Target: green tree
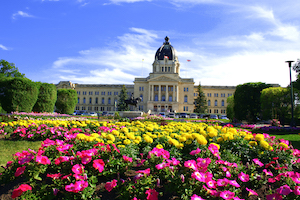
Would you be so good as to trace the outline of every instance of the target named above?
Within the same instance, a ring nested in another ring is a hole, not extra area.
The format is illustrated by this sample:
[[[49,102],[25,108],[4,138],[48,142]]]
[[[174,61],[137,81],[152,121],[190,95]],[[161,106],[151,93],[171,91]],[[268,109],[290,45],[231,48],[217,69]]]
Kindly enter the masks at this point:
[[[264,119],[279,119],[283,124],[287,117],[291,107],[290,88],[275,87],[271,87],[269,88],[263,89],[261,93],[261,101],[262,115]]]
[[[20,73],[17,67],[16,68],[14,63],[10,63],[2,59],[0,61],[0,67],[1,65],[0,72],[0,78],[7,77],[18,77],[25,78],[25,74]]]
[[[260,119],[261,111],[261,106],[260,99],[261,91],[266,88],[270,87],[270,85],[265,83],[257,82],[253,82],[255,83],[247,83],[240,85],[237,86],[234,95],[234,114],[236,119],[239,120],[246,120],[250,122],[256,122],[259,117]]]
[[[16,111],[21,112],[31,112],[33,107],[35,104],[37,100],[38,96],[38,87],[36,83],[26,78],[23,78],[18,77],[14,78],[4,78],[0,80],[0,102],[4,110],[8,112],[12,112]]]
[[[205,113],[207,109],[207,103],[205,95],[203,91],[202,90],[201,84],[199,84],[197,88],[197,92],[198,94],[197,99],[196,97],[194,104],[195,102],[195,107],[194,112],[197,113]]]
[[[76,104],[77,104],[77,93],[75,90],[71,89],[58,89],[57,92],[57,100],[55,106],[56,106],[56,110],[58,113],[65,114],[71,114],[74,112]]]
[[[125,86],[126,85],[123,85],[121,91],[119,95],[119,100],[117,106],[118,111],[129,111],[129,106],[125,103],[125,99],[126,101],[128,97],[127,96],[127,90]]]
[[[227,98],[227,109],[226,107],[227,113],[227,117],[232,120],[235,118],[234,113],[234,96],[231,96]]]
[[[54,107],[57,99],[57,90],[55,85],[54,84],[44,83],[39,83],[41,82],[37,83],[39,86],[39,93],[37,101],[33,108],[33,111],[36,112],[52,112],[54,111]]]

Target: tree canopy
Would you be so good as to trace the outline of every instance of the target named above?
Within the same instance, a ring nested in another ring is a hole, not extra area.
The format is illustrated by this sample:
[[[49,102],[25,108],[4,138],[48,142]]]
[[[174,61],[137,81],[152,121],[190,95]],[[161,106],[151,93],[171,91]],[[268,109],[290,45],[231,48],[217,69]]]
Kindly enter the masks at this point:
[[[25,74],[20,73],[18,69],[15,65],[14,63],[9,63],[8,61],[1,59],[0,62],[0,78],[3,77],[19,77],[24,78],[25,76]]]
[[[254,122],[258,120],[260,118],[261,112],[261,105],[260,101],[261,91],[266,88],[270,87],[271,85],[264,83],[258,82],[255,82],[251,83],[247,83],[240,85],[237,86],[234,95],[234,114],[236,119],[239,120],[246,120],[250,122]]]
[[[119,101],[117,107],[118,111],[128,111],[129,109],[128,105],[125,103],[125,99],[126,101],[128,97],[127,96],[127,90],[125,86],[126,85],[123,85],[121,91],[119,95]]]
[[[194,104],[195,102],[195,107],[194,112],[197,113],[205,113],[207,109],[207,103],[205,95],[203,91],[202,90],[201,84],[199,84],[197,88],[197,92],[198,94],[197,99],[196,97]]]
[[[75,90],[71,89],[58,89],[57,92],[57,100],[55,106],[56,106],[56,110],[58,113],[67,114],[71,114],[74,112],[77,102],[77,93]]]

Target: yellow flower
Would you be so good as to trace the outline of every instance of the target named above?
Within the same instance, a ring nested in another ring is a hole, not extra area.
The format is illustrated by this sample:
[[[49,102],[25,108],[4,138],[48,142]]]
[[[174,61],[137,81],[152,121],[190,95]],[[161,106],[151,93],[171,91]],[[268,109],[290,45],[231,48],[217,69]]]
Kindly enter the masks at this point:
[[[282,142],[280,142],[279,145],[280,146],[284,148],[288,148],[290,147],[286,144]]]
[[[254,146],[258,145],[257,144],[257,142],[255,141],[251,141],[250,140],[249,145]]]
[[[199,137],[198,135],[196,139],[197,141],[200,145],[206,145],[207,144],[207,140],[206,139],[203,135],[199,135]]]
[[[113,143],[115,140],[115,139],[114,135],[110,134],[109,133],[106,137],[106,139],[111,140]]]
[[[258,134],[255,136],[255,140],[260,141],[264,140],[264,135],[262,134]]]
[[[264,141],[266,140],[261,140],[263,141],[260,141],[260,146],[267,150],[269,149],[269,145],[268,142]]]
[[[128,139],[127,139],[122,142],[126,145],[128,145],[132,142]]]
[[[163,147],[163,145],[159,144],[155,146],[157,147],[155,148],[162,149]]]

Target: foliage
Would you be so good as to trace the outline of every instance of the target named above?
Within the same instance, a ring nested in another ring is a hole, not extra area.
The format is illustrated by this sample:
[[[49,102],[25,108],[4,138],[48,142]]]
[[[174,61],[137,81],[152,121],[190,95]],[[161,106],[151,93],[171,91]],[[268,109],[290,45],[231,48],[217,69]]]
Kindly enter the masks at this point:
[[[282,123],[284,120],[287,116],[291,108],[290,88],[274,87],[269,87],[271,88],[266,88],[262,90],[261,95],[261,103],[262,113],[263,119],[269,119],[274,118],[279,119]]]
[[[54,111],[54,107],[57,99],[57,92],[56,87],[54,84],[44,83],[36,83],[39,84],[39,93],[37,101],[34,106],[33,109],[34,112],[52,112]]]
[[[270,87],[270,85],[264,83],[258,82],[254,82],[256,83],[247,83],[240,85],[237,86],[234,95],[234,114],[236,119],[241,120],[246,120],[250,122],[255,122],[259,117],[260,119],[261,111],[260,96],[263,89]]]
[[[0,80],[0,99],[2,107],[2,108],[8,112],[18,111],[31,112],[33,107],[35,104],[37,100],[38,96],[38,88],[36,83],[26,78],[21,78],[17,77],[15,78],[5,78]]]
[[[119,95],[119,99],[117,107],[118,112],[119,111],[129,111],[129,106],[125,103],[125,99],[126,101],[128,97],[127,96],[127,90],[125,86],[126,85],[123,85],[121,91]]]
[[[37,151],[29,150],[15,153],[13,161],[8,162],[0,178],[0,185],[17,180],[23,179],[25,183],[20,185],[13,193],[23,199],[151,199],[182,199],[186,200],[195,199],[248,199],[251,195],[261,199],[272,199],[272,195],[277,194],[278,198],[295,199],[300,199],[299,174],[300,151],[292,147],[287,140],[278,140],[267,134],[253,134],[247,131],[227,126],[212,126],[202,123],[171,122],[160,125],[154,122],[145,121],[119,122],[77,121],[41,120],[1,123],[1,130],[10,130],[11,134],[27,136],[42,135],[49,130],[48,138],[42,142],[41,148]],[[46,125],[49,129],[40,129]],[[22,192],[17,192],[23,188]]]
[[[77,104],[77,93],[75,90],[71,89],[58,89],[57,92],[57,100],[55,106],[56,106],[56,110],[58,113],[67,114],[71,114],[74,112],[76,104]]]
[[[197,113],[205,113],[207,109],[207,104],[205,95],[203,91],[202,90],[202,89],[200,82],[197,88],[197,91],[198,95],[196,99],[195,100],[195,107],[194,112]]]
[[[227,107],[226,109],[227,113],[227,117],[232,120],[235,118],[234,113],[234,96],[231,96],[227,98]]]
[[[0,61],[0,67],[1,65],[0,72],[0,78],[7,77],[18,77],[25,78],[25,74],[20,73],[17,67],[16,68],[14,63],[10,63],[2,59]]]

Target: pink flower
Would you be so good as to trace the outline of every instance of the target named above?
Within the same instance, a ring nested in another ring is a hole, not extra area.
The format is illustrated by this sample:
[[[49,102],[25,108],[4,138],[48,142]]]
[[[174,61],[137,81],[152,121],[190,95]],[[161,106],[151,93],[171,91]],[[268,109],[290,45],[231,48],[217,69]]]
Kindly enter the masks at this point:
[[[51,164],[51,162],[47,156],[41,156],[37,155],[36,158],[36,162],[37,162],[44,165],[49,164]]]
[[[79,180],[81,181],[76,181],[74,187],[75,190],[78,191],[83,191],[87,186],[88,188],[88,182],[83,180]]]
[[[222,197],[224,199],[232,199],[234,197],[235,193],[227,190],[228,191],[223,191],[220,193],[220,197]]]
[[[132,162],[132,158],[125,155],[123,155],[123,157],[124,161],[128,162]]]
[[[226,186],[229,182],[230,181],[226,178],[222,179],[218,179],[217,181],[217,185],[220,187]]]
[[[158,163],[155,167],[157,168],[155,169],[161,170],[159,169],[164,169],[165,167],[170,166],[170,165],[164,162],[159,164]]]
[[[205,182],[206,180],[206,178],[205,173],[196,171],[197,172],[193,172],[191,176],[193,178],[201,182]]]
[[[207,168],[210,163],[211,163],[211,159],[209,158],[204,158],[206,159],[200,158],[198,158],[197,161],[197,166],[201,168]]]
[[[185,161],[184,166],[188,168],[192,169],[196,171],[197,169],[197,165],[195,160],[187,160],[189,161]]]
[[[248,189],[246,186],[246,190],[249,192],[248,196],[254,195],[258,196],[258,195],[254,190]]]
[[[196,150],[192,150],[190,153],[190,155],[195,155],[201,152],[201,149],[197,148]]]
[[[22,166],[24,167],[18,167],[14,175],[16,177],[17,177],[24,173],[24,172],[26,168],[26,166]]]
[[[158,200],[158,192],[154,189],[148,189],[145,193],[147,196],[147,198],[145,199],[150,200]]]
[[[266,199],[269,200],[282,200],[283,199],[282,196],[276,193],[274,194],[266,195]]]
[[[206,200],[204,199],[199,196],[195,194],[194,193],[191,197],[191,200]]]
[[[93,161],[93,166],[94,168],[99,170],[100,174],[104,169],[105,164],[104,161],[101,159],[97,159]]]
[[[206,182],[207,186],[210,188],[211,188],[215,189],[216,187],[216,181],[211,179],[207,181]]]
[[[281,195],[287,195],[292,192],[292,191],[288,185],[285,185],[281,186],[282,187],[276,189],[276,192]]]
[[[49,177],[53,179],[57,179],[61,177],[63,175],[59,173],[55,174],[47,174],[47,177]]]
[[[270,175],[268,176],[273,176],[273,173],[272,172],[267,170],[268,169],[264,169],[263,171],[263,173],[264,171],[267,176]]]
[[[32,187],[30,185],[26,184],[21,184],[17,189],[13,190],[12,195],[11,197],[14,198],[16,198],[22,195],[22,193],[28,190],[32,190]]]
[[[135,172],[137,173],[142,173],[148,175],[150,174],[150,168],[148,168],[144,170],[139,170]]]
[[[241,181],[244,182],[248,182],[249,180],[249,175],[245,174],[246,173],[241,172],[238,176]]]
[[[105,188],[109,193],[116,185],[117,187],[117,181],[118,180],[114,179],[110,182],[106,182],[105,187]]]
[[[138,199],[135,197],[131,200],[141,200],[139,199]]]
[[[293,191],[295,195],[300,195],[300,186],[295,186],[295,187],[294,191]]]
[[[261,160],[260,162],[258,158],[254,158],[256,159],[253,159],[253,162],[261,167],[265,165],[261,162]]]
[[[235,187],[240,187],[240,185],[238,184],[236,180],[229,180],[229,184]]]
[[[72,167],[72,171],[76,174],[82,174],[84,170],[84,166],[81,164],[77,164]]]

